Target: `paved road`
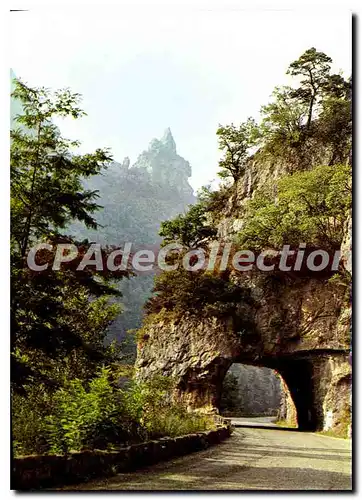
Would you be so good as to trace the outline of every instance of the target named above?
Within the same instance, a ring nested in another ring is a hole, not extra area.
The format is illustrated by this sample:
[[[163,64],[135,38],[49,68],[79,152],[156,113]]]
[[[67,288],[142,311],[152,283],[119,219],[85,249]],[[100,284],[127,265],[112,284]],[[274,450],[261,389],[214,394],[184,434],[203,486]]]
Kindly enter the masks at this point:
[[[274,422],[278,419],[275,417],[232,417],[231,420],[232,424],[238,427],[239,426],[245,426],[250,427],[248,426],[259,427],[264,427],[268,428],[272,427],[277,428],[281,428]]]
[[[165,462],[131,473],[122,473],[108,479],[98,480],[65,489],[78,490],[211,490],[351,490],[351,444],[349,440],[337,439],[316,434],[270,428],[246,428],[237,427],[231,437],[219,445],[206,450]]]

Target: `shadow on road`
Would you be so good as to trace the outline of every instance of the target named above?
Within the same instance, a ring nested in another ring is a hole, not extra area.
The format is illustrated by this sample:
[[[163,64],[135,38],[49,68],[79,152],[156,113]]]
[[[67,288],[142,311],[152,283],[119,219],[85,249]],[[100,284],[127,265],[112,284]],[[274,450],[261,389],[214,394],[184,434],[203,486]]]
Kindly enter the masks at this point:
[[[272,490],[285,491],[305,490],[326,491],[334,490],[347,491],[352,489],[351,466],[351,451],[345,442],[322,437],[312,433],[304,433],[296,429],[268,426],[259,422],[249,424],[240,422],[235,424],[238,428],[229,439],[214,447],[132,472],[122,473],[110,478],[94,481],[71,488],[63,488],[69,491],[116,491],[123,490],[143,492],[150,491],[223,491]],[[258,428],[266,432],[251,432]],[[269,432],[287,430],[287,433]]]
[[[236,423],[238,424],[233,423],[232,426],[236,428],[245,428],[273,430],[274,431],[278,430],[282,431],[286,431],[291,432],[289,431],[300,432],[305,432],[295,427],[282,427],[269,425],[265,425],[259,424],[261,425],[253,424],[246,424]]]

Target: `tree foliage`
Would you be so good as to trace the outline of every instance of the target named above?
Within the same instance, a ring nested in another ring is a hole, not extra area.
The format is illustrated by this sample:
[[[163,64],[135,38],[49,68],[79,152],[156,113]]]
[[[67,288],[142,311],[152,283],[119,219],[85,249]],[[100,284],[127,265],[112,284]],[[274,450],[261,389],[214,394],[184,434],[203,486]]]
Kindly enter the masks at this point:
[[[188,211],[185,214],[181,214],[171,220],[162,222],[159,234],[164,238],[163,245],[174,242],[184,245],[189,248],[196,248],[206,244],[211,239],[216,236],[217,230],[212,224],[208,223],[206,206],[204,202],[200,202],[190,206]]]
[[[235,182],[241,177],[245,171],[246,163],[250,153],[251,148],[255,145],[258,135],[258,131],[255,120],[250,118],[245,122],[240,124],[238,127],[234,124],[223,126],[221,124],[216,132],[219,140],[219,149],[223,152],[223,156],[219,162],[220,172],[217,174],[222,178],[232,177]]]
[[[275,153],[282,151],[287,147],[297,147],[300,143],[304,120],[305,112],[305,107],[302,103],[296,102],[293,96],[293,88],[285,86],[283,87],[276,87],[272,95],[274,101],[261,107],[262,121],[260,127],[260,137],[264,146],[266,146],[270,152]]]
[[[329,164],[342,163],[350,159],[351,141],[351,80],[346,80],[342,75],[331,72],[332,59],[324,53],[312,48],[307,50],[295,61],[290,64],[287,73],[292,79],[291,86],[279,86],[274,89],[271,102],[261,107],[261,120],[259,124],[250,118],[239,126],[233,124],[220,127],[217,132],[220,148],[224,154],[219,163],[221,177],[232,176],[235,182],[242,177],[257,151],[259,157],[267,154],[271,160],[281,158],[295,166],[294,170],[301,168],[307,169],[313,153],[329,146],[332,152]]]
[[[232,283],[228,278],[228,273],[221,273],[218,275],[203,270],[197,271],[187,271],[181,267],[174,271],[162,272],[155,280],[155,284],[154,289],[155,295],[148,300],[145,306],[145,310],[149,313],[157,313],[163,310],[171,311],[175,314],[181,314],[185,311],[191,314],[196,314],[200,316],[209,316],[213,315],[221,317],[227,315],[234,315],[242,302],[251,303],[251,299],[248,291]]]
[[[48,237],[54,231],[64,228],[70,220],[77,219],[92,227],[97,227],[96,222],[92,215],[99,207],[95,202],[98,193],[82,189],[82,179],[98,173],[105,168],[111,157],[107,151],[99,149],[93,154],[75,155],[71,150],[80,143],[62,138],[59,130],[52,122],[53,118],[71,116],[76,119],[84,114],[78,106],[80,96],[67,90],[57,92],[53,95],[46,88],[32,89],[18,80],[12,97],[21,101],[24,112],[16,118],[16,123],[23,126],[11,131],[11,155],[12,225],[12,238],[23,258],[27,251],[29,244],[37,238]]]
[[[313,47],[303,53],[298,60],[291,63],[286,74],[300,78],[299,87],[292,92],[292,97],[307,105],[308,109],[306,128],[309,129],[311,125],[314,109],[324,92],[332,88],[332,84],[330,74],[332,59],[323,52],[319,52]]]
[[[77,119],[85,114],[79,107],[80,96],[67,89],[53,93],[43,88],[31,88],[17,80],[12,97],[21,103],[22,111],[15,119],[15,128],[11,132],[11,252],[12,269],[11,276],[12,376],[14,387],[18,390],[31,379],[58,385],[67,376],[89,376],[98,360],[106,355],[104,336],[107,327],[119,309],[108,302],[108,297],[116,293],[107,276],[89,269],[78,271],[72,266],[56,271],[49,269],[43,272],[34,272],[26,265],[26,256],[31,246],[40,241],[45,241],[54,245],[60,242],[76,243],[72,238],[64,235],[65,226],[74,219],[96,228],[97,224],[93,214],[99,208],[95,201],[97,197],[97,192],[84,189],[82,180],[98,173],[106,167],[111,158],[107,151],[98,149],[92,154],[78,155],[72,150],[79,142],[65,139],[53,122],[56,117],[70,117]]]
[[[323,101],[322,106],[316,125],[315,133],[322,144],[329,145],[333,153],[330,161],[330,165],[347,162],[352,165],[351,157],[352,155],[352,113],[351,90],[352,82],[350,80],[343,85],[343,91],[340,87],[338,92],[327,95]]]
[[[273,248],[279,249],[285,244],[296,246],[303,242],[309,245],[329,249],[336,249],[340,247],[343,237],[344,224],[351,208],[351,170],[349,166],[341,165],[316,167],[310,171],[298,172],[282,177],[278,183],[276,192],[271,188],[257,192],[254,198],[248,202],[246,210],[245,223],[239,237],[241,245],[256,249]]]

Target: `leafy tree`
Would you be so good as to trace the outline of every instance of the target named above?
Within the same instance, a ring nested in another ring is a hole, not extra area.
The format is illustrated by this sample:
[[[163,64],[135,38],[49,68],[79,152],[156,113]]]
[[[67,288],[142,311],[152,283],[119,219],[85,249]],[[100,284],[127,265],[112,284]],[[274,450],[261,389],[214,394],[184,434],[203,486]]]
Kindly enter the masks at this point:
[[[101,172],[112,158],[106,150],[97,149],[95,153],[83,155],[77,155],[71,152],[72,148],[80,144],[76,141],[71,141],[62,137],[58,129],[52,122],[53,118],[70,116],[76,119],[84,115],[78,104],[81,97],[77,94],[72,94],[69,90],[59,91],[53,95],[45,88],[31,89],[19,80],[11,97],[21,101],[24,112],[15,119],[16,123],[23,126],[11,131],[11,144],[12,238],[23,258],[31,242],[38,238],[47,237],[53,232],[63,228],[73,219],[78,219],[90,227],[97,228],[96,222],[92,215],[99,207],[95,202],[98,194],[94,191],[87,191],[82,188],[82,179]]]
[[[167,244],[173,242],[179,243],[189,248],[196,248],[206,244],[211,239],[216,236],[217,231],[215,227],[208,223],[207,214],[205,203],[199,201],[199,203],[191,206],[186,214],[181,214],[172,220],[163,222],[161,224],[161,228],[159,233],[164,239],[163,244]]]
[[[203,271],[187,271],[181,267],[179,269],[162,273],[156,277],[154,290],[155,295],[148,300],[145,306],[146,313],[158,313],[163,309],[167,311],[172,311],[176,314],[182,314],[186,311],[191,314],[209,316],[213,315],[217,316],[221,316],[235,313],[240,305],[243,301],[247,302],[251,301],[249,291],[242,288],[229,281],[227,272],[215,275],[211,272]]]
[[[310,130],[314,109],[325,95],[340,97],[345,91],[348,85],[341,75],[334,74],[330,74],[332,59],[323,52],[319,52],[313,47],[303,53],[298,60],[291,63],[288,69],[287,74],[301,78],[299,87],[293,91],[292,96],[300,101],[308,105],[308,110],[306,126],[307,130]]]
[[[351,171],[349,166],[338,165],[336,166],[320,166],[309,171],[299,172],[282,177],[278,183],[276,196],[270,188],[257,192],[254,198],[248,202],[245,217],[245,224],[239,236],[241,245],[256,249],[273,248],[279,249],[285,244],[298,246],[300,242],[304,242],[308,245],[329,249],[338,249],[342,241],[344,224],[351,207]]]
[[[233,124],[225,126],[220,125],[217,131],[217,135],[219,139],[219,148],[224,154],[223,158],[219,161],[220,172],[217,174],[222,178],[226,178],[231,176],[235,182],[242,176],[245,170],[247,160],[251,149],[255,144],[258,137],[258,130],[255,122],[252,118],[248,118],[248,120],[237,127]]]
[[[333,87],[323,100],[322,107],[317,123],[317,128],[316,132],[320,140],[324,144],[329,144],[333,152],[331,159],[330,164],[344,163],[348,160],[350,161],[352,142],[352,83],[351,78],[348,82],[344,80],[340,85]]]
[[[348,143],[347,136],[351,134],[350,125],[350,107],[346,104],[350,99],[351,84],[338,74],[330,74],[332,60],[327,55],[312,48],[308,50],[297,60],[290,64],[287,72],[297,81],[296,85],[290,86],[276,87],[272,95],[274,99],[267,105],[261,107],[262,120],[259,130],[259,143],[262,147],[261,153],[266,152],[275,157],[281,156],[296,167],[305,169],[310,161],[313,154],[330,143],[332,151],[331,164],[343,162],[348,154]]]
[[[262,122],[260,128],[260,136],[262,144],[272,153],[278,154],[279,150],[284,150],[288,147],[296,146],[300,144],[302,128],[305,115],[305,106],[294,99],[292,87],[276,87],[272,95],[274,100],[261,108]]]
[[[52,123],[55,117],[80,117],[84,114],[78,106],[80,96],[67,90],[52,93],[44,88],[34,89],[17,80],[12,97],[21,103],[23,111],[15,120],[19,127],[11,131],[11,252],[12,267],[11,286],[12,364],[12,380],[16,389],[21,389],[25,381],[32,377],[57,384],[66,376],[87,375],[94,369],[94,363],[105,355],[103,343],[106,329],[117,311],[115,305],[108,305],[106,297],[116,293],[110,282],[110,277],[89,268],[78,272],[73,264],[56,272],[50,268],[43,272],[35,272],[27,267],[25,258],[29,249],[36,241],[46,241],[55,245],[59,242],[74,243],[72,238],[63,236],[62,231],[71,219],[77,219],[92,227],[98,227],[92,214],[99,208],[95,201],[98,193],[82,188],[82,180],[99,172],[106,167],[111,158],[107,151],[99,150],[92,154],[80,155],[72,153],[72,148],[79,143],[62,138],[59,129]],[[51,255],[43,256],[44,260],[50,259]],[[129,274],[125,272],[119,278]]]

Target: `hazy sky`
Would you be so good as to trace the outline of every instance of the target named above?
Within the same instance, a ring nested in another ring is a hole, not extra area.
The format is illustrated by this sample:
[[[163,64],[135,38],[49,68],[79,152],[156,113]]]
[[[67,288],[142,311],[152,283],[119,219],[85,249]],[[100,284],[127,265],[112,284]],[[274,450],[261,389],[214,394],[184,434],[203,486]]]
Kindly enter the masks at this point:
[[[60,126],[64,135],[81,140],[83,152],[100,147],[110,147],[117,162],[129,155],[132,164],[153,138],[159,138],[167,127],[171,127],[179,153],[191,163],[193,173],[190,184],[196,189],[216,177],[219,154],[215,132],[219,123],[238,123],[251,115],[257,117],[261,105],[267,103],[274,86],[287,83],[285,72],[289,64],[313,45],[333,58],[335,70],[343,70],[348,76],[351,70],[351,16],[347,10],[302,11],[210,10],[151,8],[85,8],[79,11],[69,7],[60,10],[44,8],[27,12],[11,13],[11,66],[17,75],[31,85],[55,88],[68,87],[84,96],[82,106],[89,115],[78,121],[66,121]]]

